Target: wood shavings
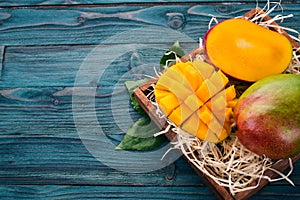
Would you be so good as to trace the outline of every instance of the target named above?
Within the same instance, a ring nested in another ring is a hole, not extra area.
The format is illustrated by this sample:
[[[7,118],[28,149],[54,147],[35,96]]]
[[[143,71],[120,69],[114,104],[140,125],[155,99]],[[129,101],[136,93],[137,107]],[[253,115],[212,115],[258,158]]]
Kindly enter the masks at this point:
[[[188,134],[179,128],[175,128],[172,130],[176,133],[177,142],[174,144],[174,148],[180,149],[182,153],[186,156],[191,163],[221,186],[228,188],[231,194],[235,194],[244,191],[252,189],[258,186],[261,179],[266,179],[271,182],[286,179],[289,183],[293,184],[291,180],[288,177],[293,171],[292,163],[290,172],[286,175],[271,168],[273,161],[270,159],[263,156],[260,156],[244,148],[234,133],[225,140],[218,144],[202,141],[195,137]],[[267,170],[271,170],[276,172],[281,178],[273,179],[263,174]],[[256,185],[251,185],[255,180],[259,180]]]
[[[293,50],[293,57],[291,62],[287,70],[287,73],[298,74],[300,74],[300,47],[298,48]]]

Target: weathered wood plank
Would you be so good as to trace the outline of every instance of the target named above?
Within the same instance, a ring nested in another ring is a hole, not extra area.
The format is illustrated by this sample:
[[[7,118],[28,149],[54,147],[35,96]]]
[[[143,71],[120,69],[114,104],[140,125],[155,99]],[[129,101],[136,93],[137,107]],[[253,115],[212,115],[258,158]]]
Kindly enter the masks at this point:
[[[102,199],[110,199],[114,198],[125,199],[189,199],[214,199],[210,192],[207,188],[198,188],[193,186],[181,187],[183,188],[169,186],[167,187],[160,187],[134,186],[129,187],[119,186],[112,187],[110,186],[54,186],[56,185],[42,186],[29,185],[27,186],[10,186],[0,187],[0,193],[3,193],[2,197],[9,199],[13,198],[40,199],[85,199],[89,198]],[[173,195],[176,194],[176,197]]]
[[[100,46],[86,45],[64,46],[40,46],[18,47],[6,47],[4,66],[0,83],[0,88],[47,87],[51,86],[60,87],[73,87],[75,84],[76,76],[81,68],[81,76],[78,75],[78,85],[91,87],[95,86],[99,87],[100,92],[105,93],[108,86],[113,89],[114,84],[130,79],[134,79],[144,77],[143,75],[155,75],[153,67],[159,67],[159,60],[164,53],[172,44],[175,40],[168,43],[157,44],[155,48],[149,46],[149,44],[139,44],[136,49],[134,46],[130,49],[125,45],[104,45]],[[188,52],[193,48],[197,47],[197,43],[192,44],[186,43],[181,45]],[[91,76],[96,73],[100,73],[98,77]],[[118,56],[114,55],[118,52]],[[81,66],[85,63],[85,66]]]
[[[294,186],[296,187],[288,186],[283,186],[277,187],[279,186],[270,187],[266,186],[268,187],[265,187],[259,192],[250,198],[251,200],[260,199],[277,199],[292,200],[299,199],[300,197],[299,190],[300,192],[300,186]]]
[[[78,138],[74,123],[73,114],[76,112],[85,117],[86,120],[94,118],[88,114],[94,109],[96,109],[96,113],[100,120],[102,129],[106,130],[106,134],[110,135],[119,134],[124,134],[124,130],[121,130],[118,126],[127,128],[137,119],[138,115],[134,112],[129,103],[129,98],[123,85],[124,90],[110,96],[102,95],[97,92],[95,97],[91,96],[90,97],[95,98],[95,104],[88,107],[84,106],[85,110],[81,112],[80,107],[76,110],[71,107],[75,104],[81,105],[85,103],[86,97],[81,98],[77,97],[76,101],[72,101],[72,95],[68,96],[56,95],[65,89],[61,88],[21,88],[9,90],[2,90],[0,97],[0,124],[1,136],[8,135],[23,136],[30,136],[37,135],[61,137],[69,137]],[[89,124],[90,130],[97,130],[99,125],[100,124]],[[91,95],[87,93],[82,93],[82,95]],[[84,87],[82,91],[87,90]]]
[[[156,188],[158,187],[136,186],[127,187],[121,186],[69,186],[45,185],[47,186],[29,185],[25,185],[21,186],[4,186],[0,187],[0,192],[3,198],[10,199],[81,199],[91,198],[100,199],[122,198],[139,199],[211,199],[215,199],[207,188],[191,186],[181,187],[171,186]],[[279,198],[294,200],[299,198],[299,195],[293,195],[292,190],[300,190],[299,186],[294,188],[288,187],[267,187],[261,192],[249,199],[263,199],[276,200]]]
[[[177,160],[174,165],[151,172],[134,174],[115,170],[101,163],[88,152],[82,144],[80,139],[47,137],[2,137],[0,147],[1,151],[0,172],[0,185],[47,184],[70,185],[89,185],[132,186],[136,185],[153,186],[161,185],[162,186],[169,186],[173,185],[182,186],[204,186],[199,178],[182,159]],[[124,162],[134,161],[130,158],[123,158]],[[103,148],[103,157],[111,155],[105,154],[107,150]],[[135,161],[138,166],[139,161]],[[120,166],[125,163],[120,162]],[[126,165],[123,169],[126,170]]]
[[[87,47],[83,46],[64,46],[56,47],[39,46],[35,47],[29,47],[12,49],[9,47],[6,48],[4,67],[2,80],[0,83],[0,87],[10,87],[15,88],[22,85],[26,87],[35,86],[73,86],[76,75],[76,73],[84,59],[93,48],[90,46]]]
[[[139,199],[209,199],[216,199],[206,187],[188,186],[184,187],[170,186],[161,187],[141,186],[132,186],[128,187],[124,186],[89,186],[47,185],[42,186],[36,185],[23,185],[18,186],[0,186],[1,197],[7,199],[79,199],[93,198],[100,199],[122,198]],[[249,199],[263,199],[276,200],[279,198],[290,200],[298,199],[300,196],[292,192],[299,190],[299,186],[293,187],[278,187],[267,187]]]
[[[4,2],[0,2],[0,7],[3,6],[35,6],[64,5],[87,5],[108,4],[113,4],[136,3],[140,4],[145,3],[164,3],[162,4],[169,3],[178,3],[176,4],[185,3],[183,4],[190,3],[206,3],[209,1],[201,0],[187,0],[183,2],[179,2],[175,0],[145,0],[141,1],[137,0],[121,0],[123,1],[111,0],[104,1],[102,0],[33,0],[21,1],[21,2],[17,0],[4,0]],[[231,2],[242,2],[246,3],[251,2],[256,2],[256,0],[242,1],[234,0],[229,1]],[[297,3],[297,0],[287,0],[283,2],[286,3]],[[265,3],[266,3],[266,0],[258,0],[258,2]],[[228,1],[223,0],[217,1],[227,3]]]
[[[255,7],[255,3],[251,4],[218,4],[184,5],[142,6],[93,7],[89,8],[85,7],[66,8],[68,7],[49,8],[2,9],[0,12],[1,21],[0,28],[1,33],[0,44],[5,45],[36,45],[59,44],[112,44],[111,37],[126,31],[132,31],[127,36],[129,42],[136,41],[139,43],[147,41],[149,43],[161,43],[170,40],[175,40],[178,35],[174,35],[174,31],[180,32],[198,42],[198,37],[203,37],[212,15],[217,17],[219,20],[242,15],[247,11]],[[284,21],[284,26],[298,28],[300,17],[300,7],[293,4],[283,4],[283,13],[279,10],[272,14],[288,14],[293,13],[295,17]],[[159,30],[162,37],[156,37],[157,33],[145,39],[142,34],[134,34],[134,28],[144,28],[145,32]],[[128,42],[122,39],[114,41],[117,43]]]

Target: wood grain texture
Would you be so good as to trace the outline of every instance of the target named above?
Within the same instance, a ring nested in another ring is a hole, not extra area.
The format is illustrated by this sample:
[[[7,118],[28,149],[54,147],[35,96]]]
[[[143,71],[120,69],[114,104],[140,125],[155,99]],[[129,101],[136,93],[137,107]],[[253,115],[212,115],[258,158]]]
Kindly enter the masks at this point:
[[[16,198],[37,199],[41,198],[45,199],[82,199],[82,198],[86,199],[90,198],[99,199],[116,199],[114,198],[122,199],[142,199],[148,196],[152,197],[147,199],[189,199],[214,199],[211,195],[210,191],[205,188],[200,188],[189,186],[181,188],[172,186],[162,187],[158,190],[157,187],[141,186],[134,186],[130,187],[122,186],[114,186],[116,187],[108,186],[76,186],[72,187],[68,186],[35,186],[30,185],[26,186],[20,186],[4,187],[0,187],[0,190],[7,191],[7,192],[4,198]]]
[[[156,37],[156,35],[149,36],[147,42],[150,43],[162,43],[170,40],[174,41],[179,36],[174,36],[173,32],[178,31],[196,41],[206,33],[211,16],[215,16],[220,20],[242,15],[247,11],[255,7],[256,4],[234,4],[229,4],[174,5],[167,5],[141,6],[93,7],[89,8],[83,7],[67,8],[69,7],[47,8],[7,9],[0,10],[2,18],[0,26],[1,35],[0,40],[0,44],[5,45],[38,45],[61,44],[112,44],[111,37],[126,31],[132,31],[137,28],[145,28],[145,33],[148,28],[155,30],[162,28],[161,37]],[[295,15],[293,19],[286,19],[283,24],[288,27],[295,27],[297,30],[300,18],[300,9],[292,4],[283,4],[283,13],[279,10],[272,14],[288,14],[292,13]],[[145,39],[140,35],[129,34],[127,39],[131,42],[134,41],[145,43]],[[115,43],[126,43],[126,40],[120,40]],[[167,30],[171,30],[169,34]]]
[[[230,1],[235,3],[210,2],[201,0],[180,2],[174,1],[131,1],[69,0],[31,0],[27,1],[5,0],[0,2],[0,90],[0,199],[84,199],[88,198],[107,199],[113,198],[132,199],[214,199],[215,197],[184,160],[180,159],[168,167],[146,173],[133,174],[113,169],[94,157],[84,144],[89,144],[91,148],[96,149],[99,143],[108,139],[116,145],[120,140],[125,129],[139,117],[130,106],[129,98],[124,86],[124,80],[140,78],[145,74],[154,75],[153,66],[157,66],[161,56],[176,39],[180,40],[186,52],[195,48],[199,38],[205,33],[212,14],[220,19],[224,19],[243,14],[255,5],[255,1]],[[299,197],[300,177],[300,163],[297,162],[291,178],[297,186],[293,187],[284,181],[272,183],[255,195],[252,199],[275,199],[280,198],[293,199]],[[90,133],[97,133],[100,127],[107,137],[102,138],[97,135],[88,134],[84,136],[78,134],[74,117],[74,112],[78,113],[88,121],[93,119],[89,112],[95,109],[98,122],[86,124]],[[287,1],[283,4],[284,14],[294,13],[294,18],[285,20],[284,25],[297,28],[300,20],[300,8],[297,1]],[[91,59],[90,64],[99,66],[91,71],[82,68],[91,54],[98,48],[108,51],[99,55],[102,59]],[[126,170],[126,162],[137,162],[133,158],[123,157],[118,164]],[[115,58],[110,55],[120,48],[124,52]],[[105,148],[102,153],[103,158],[110,159],[110,153]],[[100,77],[89,76],[102,70],[103,72]],[[145,34],[137,34],[136,29],[144,29]],[[74,97],[76,89],[82,92]],[[96,103],[89,105],[91,97]],[[134,49],[129,44],[140,45]],[[130,34],[124,38],[124,32]],[[184,36],[178,39],[178,33]],[[275,14],[282,14],[279,10]],[[77,81],[79,71],[81,75]]]
[[[170,186],[157,188],[158,187],[144,186],[133,186],[129,187],[123,186],[69,186],[47,185],[43,186],[33,185],[28,185],[24,186],[0,186],[0,191],[6,194],[1,197],[8,199],[48,199],[54,199],[58,200],[63,199],[89,199],[87,198],[102,199],[120,198],[127,199],[140,199],[151,196],[149,199],[172,199],[176,200],[189,199],[200,199],[215,199],[207,188],[189,186],[183,187]],[[270,190],[270,187],[266,187],[261,193],[251,198],[252,200],[266,198],[270,200],[274,200],[281,198],[288,200],[294,200],[299,198],[299,195],[293,195],[292,191],[300,188],[296,187],[291,189],[291,187],[283,187],[282,190]],[[269,197],[271,193],[273,196]]]
[[[6,6],[10,7],[21,6],[43,6],[56,5],[54,6],[61,5],[87,5],[108,4],[124,4],[128,3],[132,4],[133,3],[143,4],[164,3],[162,4],[171,3],[183,4],[190,3],[203,3],[205,4],[209,1],[201,0],[187,0],[183,2],[181,2],[174,0],[145,0],[141,1],[135,0],[121,0],[123,1],[115,0],[109,0],[105,1],[101,0],[33,0],[21,1],[21,2],[17,0],[5,0],[2,2],[0,2],[0,6]],[[242,3],[256,2],[256,0],[252,0],[246,1],[231,0],[230,2],[244,2]],[[295,0],[286,0],[285,3],[296,3],[299,1]],[[221,3],[223,2],[226,3],[229,1],[221,0],[217,2]],[[263,0],[258,0],[258,2],[264,3],[267,1]]]
[[[6,143],[1,145],[2,154],[0,175],[1,185],[28,185],[32,184],[41,185],[49,185],[53,184],[60,185],[75,185],[126,186],[174,186],[183,187],[188,186],[203,187],[203,184],[184,161],[179,160],[173,165],[153,172],[133,174],[115,170],[101,163],[88,153],[79,139],[65,138],[60,138],[25,137],[21,138],[11,139],[6,140]],[[9,150],[9,148],[14,148],[14,150]],[[133,160],[129,158],[128,162]]]
[[[42,185],[17,185],[15,186],[0,186],[0,191],[3,195],[2,198],[5,199],[58,199],[56,200],[65,199],[109,199],[113,198],[124,199],[140,199],[144,198],[149,199],[179,199],[177,200],[186,199],[215,199],[212,195],[208,188],[203,187],[191,186],[180,187],[174,186],[157,187],[145,186],[76,186]],[[282,187],[281,190],[274,190],[274,187],[266,187],[255,196],[251,197],[252,200],[259,199],[277,200],[278,198],[282,198],[286,200],[294,200],[300,197],[292,192],[299,190],[299,186],[293,188],[289,187]]]
[[[35,87],[53,86],[62,87],[73,87],[76,76],[81,66],[94,49],[99,49],[106,54],[98,55],[97,53],[98,58],[90,61],[90,65],[96,65],[96,69],[90,69],[95,70],[103,71],[103,75],[101,80],[94,80],[89,79],[91,71],[86,70],[86,79],[81,81],[81,86],[91,86],[95,85],[104,89],[100,91],[105,93],[105,89],[113,89],[113,84],[129,79],[133,79],[135,74],[140,77],[143,75],[154,75],[153,67],[158,66],[160,58],[173,42],[171,40],[170,43],[163,44],[159,44],[157,48],[147,48],[148,44],[144,44],[144,47],[133,51],[125,49],[124,45],[95,46],[91,45],[57,46],[44,46],[10,47],[6,47],[3,75],[3,80],[0,84],[0,88]],[[104,52],[109,49],[117,50],[119,49],[122,51],[120,56],[116,58],[112,56],[110,52]],[[148,64],[143,67],[138,67],[143,63]],[[106,76],[110,72],[111,78]],[[110,87],[103,87],[110,83]]]

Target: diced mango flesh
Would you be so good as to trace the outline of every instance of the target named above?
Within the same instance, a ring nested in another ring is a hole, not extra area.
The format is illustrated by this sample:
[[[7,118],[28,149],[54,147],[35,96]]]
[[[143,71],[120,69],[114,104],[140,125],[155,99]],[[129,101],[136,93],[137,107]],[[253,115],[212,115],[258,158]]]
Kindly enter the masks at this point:
[[[168,117],[169,119],[170,120],[176,124],[176,126],[179,126],[185,122],[193,113],[194,112],[190,109],[184,104],[182,104],[182,105],[173,110]]]
[[[180,106],[180,103],[177,98],[173,93],[168,93],[170,94],[162,98],[157,100],[157,102],[160,106],[160,107],[167,117],[172,111],[173,113],[173,110]]]
[[[203,105],[204,105],[204,102],[201,100],[200,100],[198,96],[194,94],[193,94],[189,96],[184,100],[184,104],[188,106],[190,109],[194,111],[198,109]]]
[[[216,71],[213,66],[201,61],[195,61],[191,62],[181,62],[174,65],[167,69],[159,78],[156,84],[154,92],[157,102],[164,115],[177,126],[200,139],[216,143],[225,139],[230,133],[230,127],[232,123],[232,110],[236,103],[236,95],[234,86],[232,86],[225,88],[228,83],[228,77],[219,70]]]

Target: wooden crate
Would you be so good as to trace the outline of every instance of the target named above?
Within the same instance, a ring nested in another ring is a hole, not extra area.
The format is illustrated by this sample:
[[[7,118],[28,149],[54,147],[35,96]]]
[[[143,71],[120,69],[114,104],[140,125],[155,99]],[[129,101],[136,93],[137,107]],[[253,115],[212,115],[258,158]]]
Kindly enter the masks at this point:
[[[228,189],[224,187],[217,184],[213,179],[208,176],[204,174],[185,157],[186,160],[207,185],[211,189],[218,199],[227,199],[225,200],[234,199],[246,199],[260,190],[269,183],[267,179],[261,179],[259,185],[254,189],[252,189],[232,195],[230,193]],[[140,105],[147,113],[152,120],[160,127],[165,127],[167,124],[165,120],[156,115],[156,108],[153,104],[150,99],[148,99],[147,95],[155,83],[158,80],[154,78],[135,89],[134,94],[136,99]],[[282,159],[275,162],[272,166],[272,168],[278,171],[282,172],[289,168],[289,159]],[[202,50],[197,48],[180,59],[184,62],[196,57],[199,53],[200,55]],[[280,32],[288,38],[292,44],[294,48],[300,48],[299,44],[294,40],[285,32],[282,29],[274,28],[271,30],[275,31]],[[263,12],[260,8],[256,8],[251,10],[243,16],[246,19],[250,19],[255,16],[258,12]],[[264,174],[272,178],[278,177],[278,174],[271,170],[266,170]],[[165,133],[169,140],[174,140],[175,133],[171,131]],[[291,159],[293,163],[300,159],[300,153]],[[268,15],[262,20],[267,20],[271,19]],[[258,179],[250,185],[257,185]],[[272,25],[277,25],[274,21]]]

